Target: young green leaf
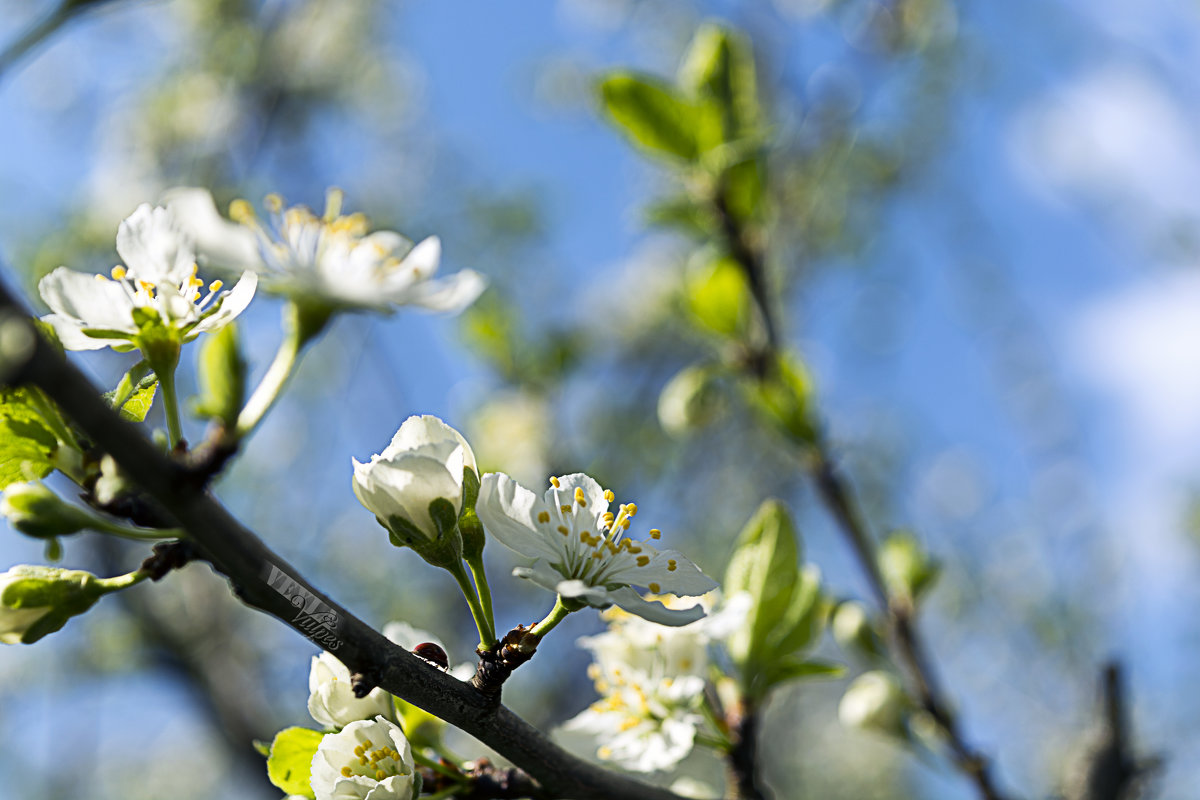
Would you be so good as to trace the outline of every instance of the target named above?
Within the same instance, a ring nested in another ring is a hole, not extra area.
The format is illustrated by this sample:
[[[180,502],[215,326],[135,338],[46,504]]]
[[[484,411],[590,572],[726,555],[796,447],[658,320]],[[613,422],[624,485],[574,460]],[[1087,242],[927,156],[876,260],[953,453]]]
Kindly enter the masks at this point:
[[[725,575],[724,588],[731,596],[745,591],[752,597],[752,604],[744,625],[729,638],[729,653],[748,681],[761,669],[761,663],[771,657],[764,650],[780,618],[787,613],[799,575],[798,561],[800,553],[798,537],[786,508],[777,499],[764,502],[742,531]]]
[[[693,319],[703,328],[723,336],[735,336],[744,329],[749,305],[749,293],[744,273],[741,267],[731,259],[722,257],[703,263],[706,254],[702,252],[699,269],[690,269],[685,288],[685,305]]]
[[[716,25],[705,24],[697,31],[679,69],[678,78],[680,86],[702,99],[710,100],[720,107],[724,121],[724,139],[730,141],[752,133],[759,121],[756,72],[752,51],[745,37]]]
[[[318,731],[297,727],[291,727],[279,732],[272,742],[267,762],[268,776],[272,784],[289,795],[298,795],[309,798],[316,798],[310,786],[311,776],[311,764],[317,749],[324,735]]]
[[[908,531],[895,531],[884,540],[879,549],[879,566],[891,593],[915,603],[931,588],[940,570],[940,565],[924,550],[914,534]]]
[[[774,368],[764,379],[748,384],[751,402],[756,406],[766,419],[784,432],[795,442],[806,443],[813,441],[816,431],[811,412],[812,383],[809,374],[801,361],[794,355],[782,351],[777,357]]]
[[[230,323],[207,338],[199,350],[197,376],[200,392],[193,409],[197,415],[215,420],[230,428],[235,427],[245,396],[246,362],[241,355],[236,324]]]
[[[620,127],[628,137],[651,153],[691,161],[700,154],[696,133],[701,121],[699,108],[680,95],[673,87],[648,76],[639,76],[626,72],[614,72],[602,80],[600,87],[602,106],[608,117]]]

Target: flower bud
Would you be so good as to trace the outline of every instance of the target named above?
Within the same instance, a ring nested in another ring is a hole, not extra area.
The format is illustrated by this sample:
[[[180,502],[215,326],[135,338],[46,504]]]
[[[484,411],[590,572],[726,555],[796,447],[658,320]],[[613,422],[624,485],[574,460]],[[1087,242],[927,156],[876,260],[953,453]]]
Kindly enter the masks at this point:
[[[86,612],[106,590],[97,581],[95,575],[82,571],[40,566],[17,565],[0,575],[0,643],[11,644],[21,643],[30,644],[46,635],[62,628],[70,617]]]
[[[665,431],[674,436],[681,436],[708,424],[721,414],[725,407],[724,398],[715,380],[714,370],[710,367],[692,366],[684,369],[671,378],[661,391],[658,402],[657,411],[660,423]]]
[[[872,658],[880,656],[883,652],[882,641],[862,604],[854,601],[844,601],[837,606],[832,618],[831,627],[834,638],[843,649],[849,653],[856,653]]]
[[[16,530],[28,536],[45,539],[72,534],[92,526],[95,519],[93,515],[64,501],[42,484],[37,482],[10,484],[0,497],[0,512]]]
[[[327,728],[340,729],[354,722],[379,716],[394,719],[394,708],[391,695],[379,688],[375,688],[366,697],[356,697],[353,689],[351,675],[347,667],[333,655],[323,651],[319,656],[313,657],[310,671],[308,709],[314,720]]]
[[[849,685],[839,704],[838,717],[842,724],[847,727],[873,731],[903,738],[907,735],[905,723],[910,707],[910,702],[902,687],[891,674],[879,670],[863,673]]]
[[[465,470],[477,471],[475,459],[470,447],[459,433],[435,416],[412,416],[404,422],[388,447],[365,464],[354,461],[354,491],[360,501],[388,529],[393,545],[411,547],[430,563],[441,566],[458,562],[462,553],[462,541],[457,522],[464,505]]]

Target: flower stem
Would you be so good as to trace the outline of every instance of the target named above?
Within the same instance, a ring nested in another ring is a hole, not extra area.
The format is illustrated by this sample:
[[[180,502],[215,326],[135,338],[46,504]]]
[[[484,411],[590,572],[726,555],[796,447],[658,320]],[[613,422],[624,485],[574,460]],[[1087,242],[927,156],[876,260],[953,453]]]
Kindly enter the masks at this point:
[[[89,527],[99,532],[127,539],[138,541],[150,541],[155,542],[170,539],[179,539],[186,538],[186,532],[179,528],[160,529],[150,529],[130,527],[105,521],[97,518]]]
[[[117,591],[131,587],[143,581],[151,576],[149,572],[140,569],[127,574],[110,578],[97,578],[93,584],[105,594]]]
[[[491,630],[495,631],[495,625],[492,596],[486,576],[481,554],[480,555],[466,560],[472,576],[484,614],[489,623]]]
[[[445,568],[454,576],[470,609],[480,637],[480,650],[487,650],[494,646],[497,641],[493,626],[484,612],[483,607],[473,585],[462,565],[460,560]]]
[[[296,326],[290,326],[268,370],[250,398],[244,406],[237,419],[237,436],[241,438],[247,436],[259,425],[263,418],[276,401],[293,373],[304,344]]]
[[[562,595],[557,595],[555,605],[548,615],[530,629],[530,633],[540,637],[546,635],[564,619],[571,611],[563,601]]]
[[[426,756],[413,748],[412,753],[413,760],[419,765],[426,767],[439,774],[457,781],[461,784],[465,783],[465,778],[461,773],[447,767],[438,760]]]
[[[177,361],[173,364],[163,366],[162,370],[155,368],[162,394],[167,425],[169,446],[173,449],[178,446],[183,437],[182,427],[175,381],[175,369]]]

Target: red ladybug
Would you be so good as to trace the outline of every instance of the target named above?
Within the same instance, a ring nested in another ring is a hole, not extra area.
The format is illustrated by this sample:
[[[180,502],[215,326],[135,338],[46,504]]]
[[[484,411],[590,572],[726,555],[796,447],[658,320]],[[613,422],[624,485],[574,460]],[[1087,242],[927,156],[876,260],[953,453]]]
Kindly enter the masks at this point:
[[[437,666],[443,670],[448,670],[448,658],[443,648],[436,644],[431,642],[425,642],[419,644],[413,648],[412,652],[419,657]]]

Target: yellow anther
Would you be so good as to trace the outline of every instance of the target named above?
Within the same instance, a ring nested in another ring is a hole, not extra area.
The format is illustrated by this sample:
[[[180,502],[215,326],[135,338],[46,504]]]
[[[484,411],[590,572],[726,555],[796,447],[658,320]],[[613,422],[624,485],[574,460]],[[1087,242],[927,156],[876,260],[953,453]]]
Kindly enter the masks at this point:
[[[648,584],[650,591],[656,594],[659,593],[661,588],[659,584],[653,582]]]
[[[560,508],[563,513],[570,513],[572,509],[572,505],[561,505]]]
[[[604,493],[605,500],[611,503],[615,500],[615,495],[613,491],[606,489]]]
[[[108,279],[105,275],[101,274],[97,274],[94,276],[97,281],[103,282],[108,280]]]
[[[589,535],[587,531],[581,531],[579,534],[580,541],[586,544],[589,539]]]
[[[236,199],[230,203],[229,210],[229,216],[236,222],[243,224],[248,224],[254,221],[256,217],[253,207],[249,202],[243,199]]]
[[[566,526],[560,525],[556,528],[563,536],[568,536],[570,532]]]
[[[636,503],[630,503],[625,506],[626,515],[630,516],[634,516],[637,514],[638,510]]]
[[[677,561],[671,558],[668,562],[668,571],[675,571],[677,568]]]
[[[555,488],[560,488],[560,482],[558,477],[551,476],[550,481],[551,485]]]
[[[144,280],[138,280],[137,284],[140,289],[148,293],[154,288],[154,284],[152,282],[142,279]]]
[[[368,739],[364,739],[363,744],[364,748],[369,748],[373,746],[373,743]]]
[[[361,745],[359,745],[354,748],[354,754],[359,757],[362,757],[365,753],[365,748]]]
[[[636,562],[639,567],[643,567],[649,564],[650,560],[650,556],[642,555],[637,557]]]
[[[326,221],[330,221],[336,218],[340,215],[345,192],[336,187],[330,187],[326,193],[326,201],[324,217]]]
[[[580,487],[576,487],[574,494],[574,499],[576,503],[583,507],[587,505],[586,500],[583,489]]]
[[[112,278],[116,280],[121,280],[125,278],[127,274],[127,271],[125,267],[121,265],[117,265],[112,268],[111,273]]]
[[[609,759],[612,755],[612,751],[610,747],[606,746],[601,746],[597,751],[597,755],[602,759]]]
[[[602,517],[605,522],[611,525],[615,518],[614,513],[610,511],[604,513]]]
[[[364,756],[360,756],[358,760],[359,760],[360,765],[365,766],[369,763],[368,760],[365,755]]]
[[[375,776],[377,780],[381,781],[385,779],[386,775],[385,771],[381,769],[376,770]]]
[[[621,521],[620,525],[623,530],[628,530],[631,523],[631,519],[626,518]]]
[[[550,516],[549,512],[545,511],[540,511],[537,518],[539,523],[548,523],[550,520]]]
[[[598,560],[603,558],[603,554],[601,551],[597,551],[592,554],[592,559]]]
[[[636,555],[642,552],[643,548],[639,546],[635,545],[631,545],[626,548],[630,554]],[[628,541],[627,539],[622,541]]]
[[[649,536],[653,539],[657,540],[661,538],[662,532],[658,529],[651,529],[649,532]]]
[[[341,773],[343,777],[351,777],[353,773],[349,766],[345,766],[341,769]]]
[[[683,670],[687,670],[691,669],[693,663],[691,659],[686,658],[681,660],[680,666]]]
[[[283,197],[277,193],[269,193],[264,198],[264,207],[272,213],[278,213],[283,209],[284,203]]]
[[[223,286],[223,282],[220,279],[212,281],[209,285],[209,291],[216,292],[220,290]]]
[[[637,727],[641,723],[636,717],[629,717],[620,724],[619,730],[623,732]]]

